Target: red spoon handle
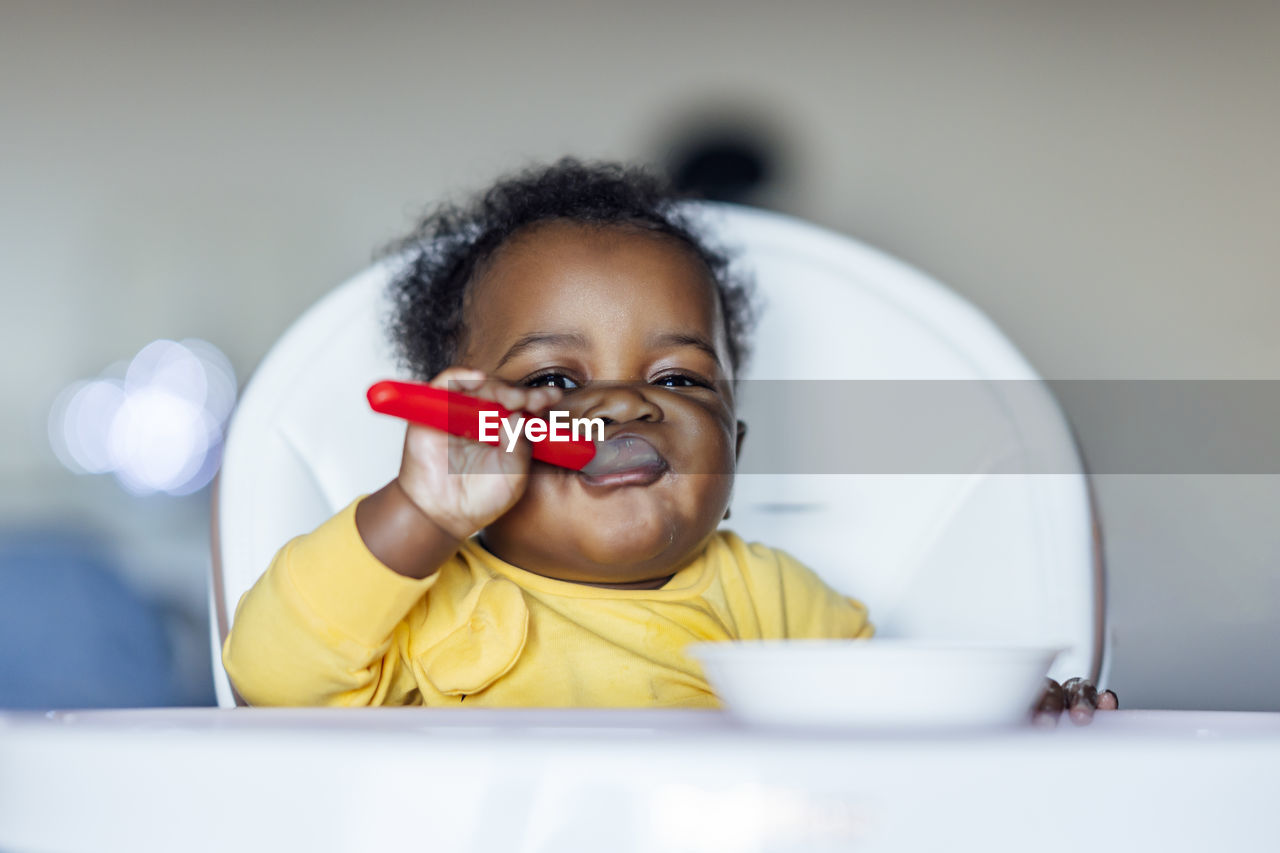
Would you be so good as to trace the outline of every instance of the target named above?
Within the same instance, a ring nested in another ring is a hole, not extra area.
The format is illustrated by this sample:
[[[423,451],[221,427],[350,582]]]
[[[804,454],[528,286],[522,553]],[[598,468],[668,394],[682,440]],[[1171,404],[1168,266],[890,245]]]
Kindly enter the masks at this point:
[[[367,392],[368,401],[374,411],[422,424],[473,441],[481,441],[480,412],[494,413],[500,421],[513,413],[496,403],[419,383],[386,380],[375,383]],[[581,470],[596,454],[595,442],[580,439],[561,441],[545,440],[531,443],[533,459],[573,470]],[[483,443],[497,445],[502,444],[501,438],[488,440]],[[533,417],[525,413],[520,413],[527,418]]]

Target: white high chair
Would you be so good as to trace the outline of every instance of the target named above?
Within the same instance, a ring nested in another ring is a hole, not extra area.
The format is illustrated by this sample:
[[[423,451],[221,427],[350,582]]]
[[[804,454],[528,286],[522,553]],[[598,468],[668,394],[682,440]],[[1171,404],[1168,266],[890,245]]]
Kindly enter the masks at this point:
[[[728,526],[745,536],[792,552],[834,587],[867,603],[878,636],[1059,644],[1067,647],[1051,673],[1054,677],[1099,676],[1103,655],[1103,565],[1087,480],[1066,421],[1049,393],[1025,394],[1029,383],[1021,383],[1017,401],[1002,398],[1001,382],[991,386],[989,415],[1006,428],[1010,456],[1031,459],[1047,453],[1061,460],[1051,474],[997,475],[989,468],[943,475],[742,475],[737,480]],[[273,347],[249,382],[231,422],[214,507],[214,559],[210,599],[215,681],[220,706],[236,704],[219,655],[238,601],[289,538],[313,529],[360,494],[378,490],[398,472],[404,423],[369,411],[364,394],[371,382],[396,375],[391,348],[383,333],[384,292],[395,262],[384,262],[353,278],[306,311]],[[753,271],[764,307],[745,379],[1036,380],[1037,374],[1004,336],[980,312],[938,282],[866,245],[790,217],[734,206],[708,203],[688,206],[715,243],[740,251],[739,262]]]

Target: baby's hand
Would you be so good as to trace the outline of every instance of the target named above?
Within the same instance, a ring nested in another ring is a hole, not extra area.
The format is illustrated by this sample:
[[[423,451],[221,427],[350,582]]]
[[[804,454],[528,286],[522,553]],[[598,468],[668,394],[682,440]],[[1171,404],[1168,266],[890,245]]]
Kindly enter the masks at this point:
[[[1048,679],[1043,697],[1034,714],[1034,722],[1040,725],[1056,726],[1060,713],[1065,710],[1073,723],[1083,725],[1091,721],[1095,710],[1118,710],[1118,697],[1112,690],[1105,690],[1100,693],[1090,681],[1078,677],[1067,680],[1060,685],[1052,679]]]
[[[531,446],[522,435],[513,450],[460,438],[411,422],[407,430],[398,483],[415,505],[442,529],[459,539],[465,539],[502,515],[517,502],[524,492],[531,462]],[[488,377],[482,371],[452,366],[438,374],[429,384],[434,387],[457,391],[477,398],[494,401],[512,412],[540,413],[561,398],[563,390],[553,387],[522,388]]]

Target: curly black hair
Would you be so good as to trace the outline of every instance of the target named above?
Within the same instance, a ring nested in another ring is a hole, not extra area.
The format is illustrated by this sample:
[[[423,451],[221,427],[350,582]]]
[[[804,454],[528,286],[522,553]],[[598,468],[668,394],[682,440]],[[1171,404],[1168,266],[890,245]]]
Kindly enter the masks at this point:
[[[709,245],[677,207],[684,197],[643,167],[606,162],[585,163],[569,156],[549,166],[533,167],[504,178],[466,205],[444,204],[427,215],[410,235],[388,246],[383,254],[408,256],[406,265],[389,285],[393,310],[387,326],[402,364],[418,378],[426,380],[453,364],[464,336],[464,300],[469,282],[487,260],[521,229],[546,220],[567,220],[592,225],[637,227],[674,238],[693,252],[706,266],[715,285],[724,319],[730,360],[735,376],[746,359],[754,314],[751,282],[732,267],[729,255]]]

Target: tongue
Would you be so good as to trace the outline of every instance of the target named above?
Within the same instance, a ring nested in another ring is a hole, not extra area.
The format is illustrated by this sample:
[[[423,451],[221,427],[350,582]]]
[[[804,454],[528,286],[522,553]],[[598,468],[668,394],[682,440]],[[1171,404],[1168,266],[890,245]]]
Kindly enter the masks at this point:
[[[596,453],[589,463],[581,469],[581,473],[594,478],[640,468],[661,466],[665,463],[660,454],[646,440],[633,436],[626,436],[596,443]]]

